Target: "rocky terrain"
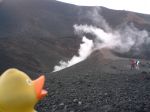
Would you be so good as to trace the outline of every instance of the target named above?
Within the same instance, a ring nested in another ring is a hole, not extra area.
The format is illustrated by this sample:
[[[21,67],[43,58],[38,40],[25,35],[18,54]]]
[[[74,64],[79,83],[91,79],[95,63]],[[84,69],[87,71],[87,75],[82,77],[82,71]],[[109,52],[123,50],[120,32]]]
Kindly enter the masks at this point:
[[[105,59],[101,52],[98,51],[93,54],[86,60],[76,65],[56,73],[47,74],[46,87],[49,93],[47,97],[42,101],[38,104],[37,109],[38,111],[47,112],[149,112],[150,110],[150,101],[149,103],[150,97],[150,77],[149,72],[150,74],[149,66],[150,68],[150,62],[146,60],[141,60],[140,70],[130,70],[130,59],[124,58],[120,58],[116,57],[112,59],[109,57]]]
[[[79,55],[78,52],[81,42],[81,36],[74,33],[73,24],[85,24],[92,25],[105,30],[105,28],[96,22],[106,23],[107,22],[111,29],[115,31],[119,29],[124,29],[126,25],[133,25],[138,29],[147,31],[149,35],[150,29],[150,15],[146,15],[138,13],[119,10],[113,10],[102,7],[93,7],[77,6],[60,2],[53,0],[28,0],[4,0],[0,4],[0,73],[1,73],[8,68],[15,67],[27,72],[31,78],[35,78],[44,73],[46,77],[46,83],[45,87],[48,91],[48,96],[40,102],[37,105],[36,109],[40,112],[150,112],[150,69],[149,71],[150,63],[150,55],[149,44],[143,44],[138,54],[132,49],[125,53],[118,53],[105,49],[100,51],[98,50],[93,53],[85,60],[75,65],[60,71],[52,73],[54,67],[61,60],[68,61],[73,55]],[[140,70],[130,70],[130,60],[132,56],[140,59]],[[97,13],[98,18],[91,14],[98,9]],[[86,36],[90,38],[91,34]]]

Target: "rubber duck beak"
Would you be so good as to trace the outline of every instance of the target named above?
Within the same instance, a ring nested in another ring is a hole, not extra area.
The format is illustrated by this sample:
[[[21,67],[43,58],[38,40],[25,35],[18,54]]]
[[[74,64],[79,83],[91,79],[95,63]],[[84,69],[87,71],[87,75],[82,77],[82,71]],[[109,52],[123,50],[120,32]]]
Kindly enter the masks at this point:
[[[37,99],[39,100],[46,96],[47,95],[47,91],[43,89],[43,88],[45,81],[45,76],[43,75],[41,76],[37,79],[33,81],[34,86],[36,93]]]

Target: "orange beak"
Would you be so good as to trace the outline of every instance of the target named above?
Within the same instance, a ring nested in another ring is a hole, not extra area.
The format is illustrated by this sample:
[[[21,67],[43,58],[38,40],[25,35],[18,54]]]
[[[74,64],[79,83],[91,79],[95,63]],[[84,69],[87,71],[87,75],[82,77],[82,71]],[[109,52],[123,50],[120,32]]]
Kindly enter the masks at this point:
[[[34,86],[37,98],[39,100],[46,96],[47,95],[47,91],[45,90],[43,90],[43,88],[45,80],[45,76],[43,75],[41,76],[37,79],[33,81]]]

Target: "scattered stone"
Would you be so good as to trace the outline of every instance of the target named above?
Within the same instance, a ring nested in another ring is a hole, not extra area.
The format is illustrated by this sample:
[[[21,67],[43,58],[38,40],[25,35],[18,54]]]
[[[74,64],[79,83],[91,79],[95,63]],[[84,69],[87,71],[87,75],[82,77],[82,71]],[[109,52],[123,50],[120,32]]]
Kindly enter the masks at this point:
[[[78,103],[79,106],[83,104],[82,103],[80,100]]]
[[[91,104],[90,103],[86,103],[88,104],[84,105],[82,111],[87,111],[91,110]]]
[[[105,96],[109,95],[107,94],[109,93],[104,93]]]
[[[60,103],[59,106],[64,106],[65,104],[64,103]]]
[[[103,112],[109,112],[112,108],[112,106],[110,105],[104,105],[102,108]]]
[[[70,112],[74,112],[72,109]]]
[[[76,102],[74,103],[78,102],[78,99],[74,99],[73,102]]]

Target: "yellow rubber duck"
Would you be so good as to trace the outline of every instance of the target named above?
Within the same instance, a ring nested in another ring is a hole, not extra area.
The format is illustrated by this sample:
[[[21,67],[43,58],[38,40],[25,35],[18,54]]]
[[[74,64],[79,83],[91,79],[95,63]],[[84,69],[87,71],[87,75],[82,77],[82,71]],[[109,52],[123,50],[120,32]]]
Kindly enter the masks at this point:
[[[46,96],[47,92],[46,90],[42,90],[43,86],[44,86],[45,78],[44,76],[41,76],[37,79],[33,81],[29,78],[27,74],[17,69],[13,68],[6,70],[0,77],[0,112],[36,112],[34,109],[35,104],[41,99],[45,96]]]

